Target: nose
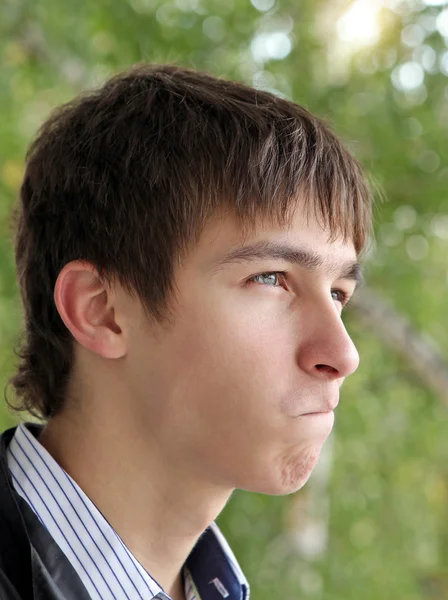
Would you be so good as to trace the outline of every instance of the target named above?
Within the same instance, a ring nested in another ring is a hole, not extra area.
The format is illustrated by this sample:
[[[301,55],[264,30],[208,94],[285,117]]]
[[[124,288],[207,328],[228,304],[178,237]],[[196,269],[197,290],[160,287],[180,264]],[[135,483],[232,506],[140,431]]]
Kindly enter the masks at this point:
[[[359,365],[359,354],[353,342],[348,334],[344,324],[338,312],[333,305],[313,311],[313,315],[304,322],[298,356],[299,366],[313,376],[321,379],[330,380],[342,379],[354,373]]]

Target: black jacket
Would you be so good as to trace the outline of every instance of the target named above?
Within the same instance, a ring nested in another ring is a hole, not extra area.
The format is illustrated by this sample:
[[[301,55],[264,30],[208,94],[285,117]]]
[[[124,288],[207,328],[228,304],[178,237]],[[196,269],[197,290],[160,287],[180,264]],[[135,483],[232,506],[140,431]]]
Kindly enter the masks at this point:
[[[28,505],[14,490],[6,459],[6,450],[16,430],[11,428],[0,436],[0,600],[89,600],[90,596],[70,563]]]

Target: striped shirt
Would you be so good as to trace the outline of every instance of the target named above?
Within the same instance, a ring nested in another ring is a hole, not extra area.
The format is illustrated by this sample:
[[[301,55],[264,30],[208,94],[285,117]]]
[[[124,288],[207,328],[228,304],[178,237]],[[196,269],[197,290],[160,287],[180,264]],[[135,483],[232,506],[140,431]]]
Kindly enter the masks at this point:
[[[93,600],[165,600],[169,598],[162,588],[140,564],[101,513],[76,483],[57,463],[36,438],[40,430],[37,426],[21,424],[16,430],[7,452],[7,459],[15,489],[26,501],[71,563]],[[210,597],[231,600],[249,600],[249,586],[231,550],[217,525],[213,523],[201,537],[186,562],[183,570],[186,600],[206,600]]]

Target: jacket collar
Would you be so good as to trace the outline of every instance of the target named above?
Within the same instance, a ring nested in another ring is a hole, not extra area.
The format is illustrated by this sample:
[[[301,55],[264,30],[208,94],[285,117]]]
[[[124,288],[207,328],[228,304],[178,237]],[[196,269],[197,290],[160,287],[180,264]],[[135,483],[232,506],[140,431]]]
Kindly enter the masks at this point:
[[[15,427],[4,432],[0,437],[0,532],[0,562],[4,571],[12,578],[9,574],[17,574],[12,582],[16,588],[21,599],[26,600],[33,598],[31,547],[23,517],[19,507],[20,498],[13,489],[6,458],[6,450],[15,432]]]

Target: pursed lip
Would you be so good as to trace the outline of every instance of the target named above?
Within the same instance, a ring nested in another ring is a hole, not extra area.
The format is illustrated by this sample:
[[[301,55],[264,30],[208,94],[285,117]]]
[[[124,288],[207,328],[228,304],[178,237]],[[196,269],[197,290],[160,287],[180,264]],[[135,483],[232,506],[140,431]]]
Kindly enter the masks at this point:
[[[301,416],[321,414],[332,412],[337,406],[339,402],[339,397],[335,397],[328,402],[322,405],[318,406],[315,410],[304,413],[303,412]]]

